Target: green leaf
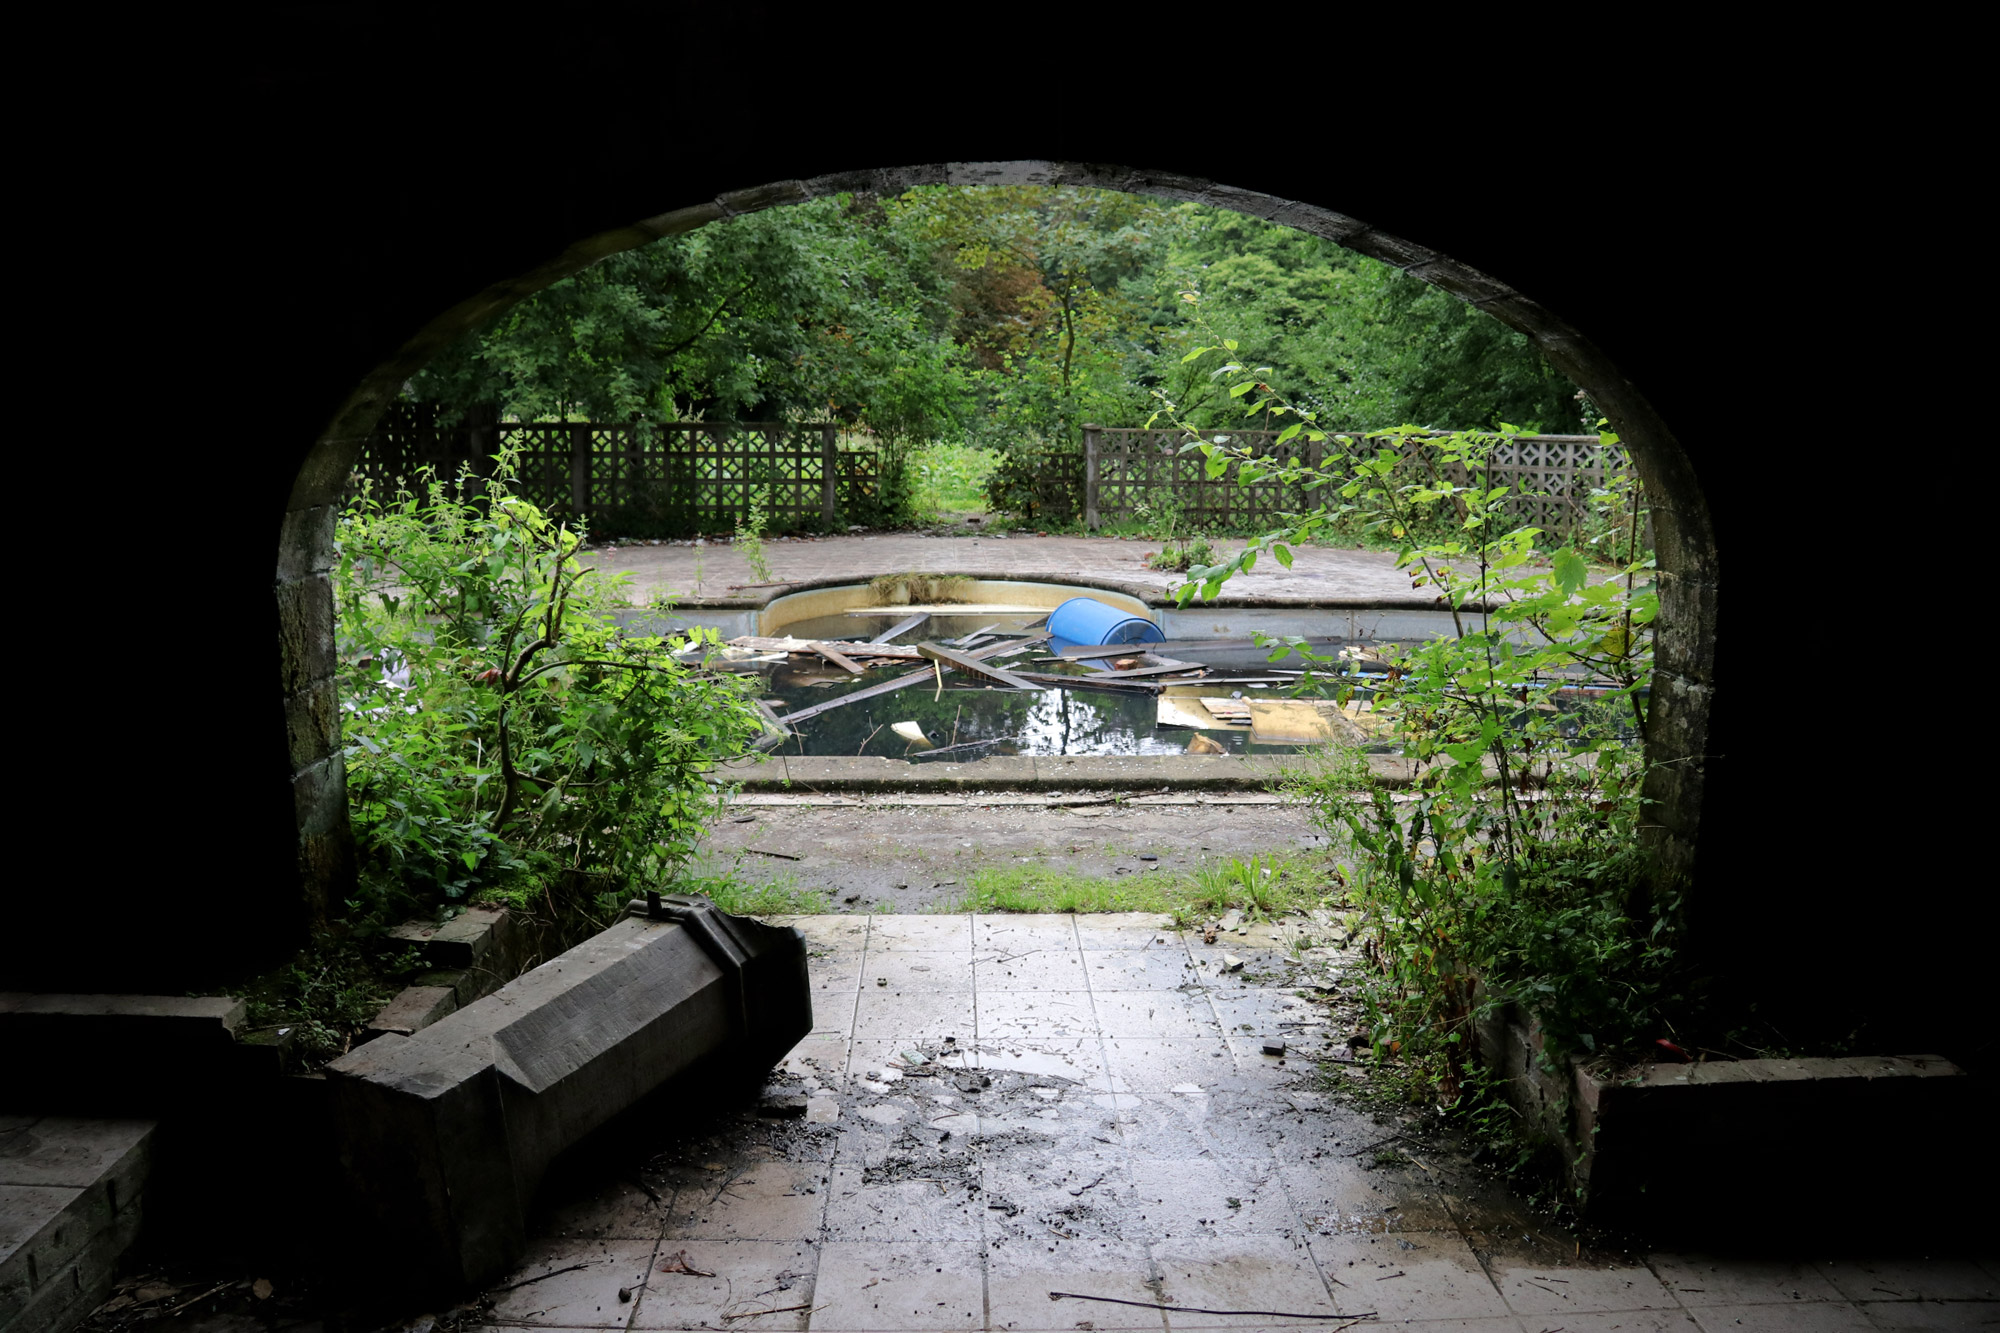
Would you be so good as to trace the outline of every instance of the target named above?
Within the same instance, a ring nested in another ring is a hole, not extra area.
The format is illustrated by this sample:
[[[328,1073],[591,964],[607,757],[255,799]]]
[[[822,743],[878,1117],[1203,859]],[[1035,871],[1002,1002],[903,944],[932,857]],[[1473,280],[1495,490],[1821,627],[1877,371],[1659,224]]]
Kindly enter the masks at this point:
[[[1588,579],[1588,565],[1581,556],[1572,549],[1566,547],[1556,553],[1552,561],[1552,573],[1558,585],[1565,593],[1572,594],[1584,586]]]

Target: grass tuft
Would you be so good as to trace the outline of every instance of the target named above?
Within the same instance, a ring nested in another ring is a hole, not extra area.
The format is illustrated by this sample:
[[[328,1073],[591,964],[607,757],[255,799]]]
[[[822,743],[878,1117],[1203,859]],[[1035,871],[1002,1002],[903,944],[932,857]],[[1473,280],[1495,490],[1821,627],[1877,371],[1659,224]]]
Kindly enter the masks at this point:
[[[1156,912],[1172,916],[1181,928],[1235,909],[1263,918],[1318,905],[1333,887],[1333,862],[1322,852],[1303,852],[1204,863],[1191,872],[1160,871],[1126,876],[1100,877],[1083,875],[1051,865],[982,866],[971,874],[968,889],[958,902],[941,905],[938,910],[960,912],[1071,913]]]

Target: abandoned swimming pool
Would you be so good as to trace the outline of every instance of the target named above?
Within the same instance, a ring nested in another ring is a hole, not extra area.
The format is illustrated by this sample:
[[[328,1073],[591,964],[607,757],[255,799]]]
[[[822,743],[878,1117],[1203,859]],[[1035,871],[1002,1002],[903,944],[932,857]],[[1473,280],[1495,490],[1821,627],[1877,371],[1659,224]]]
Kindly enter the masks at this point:
[[[1311,635],[1317,662],[1293,656],[1276,661],[1246,637],[1183,640],[1179,645],[1132,644],[1097,658],[1071,640],[1034,632],[1051,613],[1033,604],[995,602],[947,606],[853,606],[785,619],[767,632],[708,660],[758,677],[759,693],[776,725],[769,743],[794,756],[874,756],[920,764],[1013,756],[1289,755],[1337,741],[1380,753],[1394,749],[1370,711],[1379,638],[1350,643],[1340,633]],[[916,654],[919,643],[976,656],[1011,680],[980,678],[977,665],[939,671]],[[862,659],[897,648],[904,656],[861,672],[802,647],[820,643]],[[1109,627],[1130,611],[1106,599],[1096,622]],[[1350,627],[1335,613],[1300,628]],[[1127,631],[1161,634],[1154,624],[1126,618]],[[1077,620],[1059,616],[1050,627],[1076,629]]]

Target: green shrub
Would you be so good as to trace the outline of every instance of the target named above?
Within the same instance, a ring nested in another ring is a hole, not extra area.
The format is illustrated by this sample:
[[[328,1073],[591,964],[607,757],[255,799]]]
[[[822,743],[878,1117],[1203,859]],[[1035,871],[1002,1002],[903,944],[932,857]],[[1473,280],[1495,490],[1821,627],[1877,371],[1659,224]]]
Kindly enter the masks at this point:
[[[1322,467],[1252,457],[1187,434],[1212,478],[1235,466],[1242,485],[1270,476],[1328,497],[1317,509],[1223,560],[1191,568],[1178,599],[1209,598],[1266,552],[1289,567],[1292,546],[1346,527],[1395,542],[1398,566],[1452,614],[1454,631],[1409,648],[1383,650],[1389,674],[1370,678],[1376,712],[1387,718],[1415,774],[1409,791],[1394,794],[1372,781],[1358,752],[1292,782],[1324,827],[1346,841],[1372,962],[1376,1044],[1425,1066],[1449,1102],[1476,1061],[1474,1020],[1500,1003],[1518,1003],[1540,1023],[1551,1055],[1629,1051],[1651,1042],[1682,1008],[1680,885],[1655,876],[1642,839],[1651,624],[1659,609],[1650,553],[1637,550],[1643,500],[1634,490],[1599,499],[1598,533],[1626,559],[1605,578],[1572,547],[1538,551],[1539,530],[1507,521],[1508,487],[1494,485],[1488,463],[1495,445],[1515,432],[1428,435],[1410,427],[1336,440],[1270,389],[1263,370],[1229,359],[1234,343],[1195,351],[1225,353],[1218,376],[1282,430],[1278,444],[1303,436],[1331,455]],[[1296,637],[1267,640],[1274,660],[1293,652],[1322,663]],[[1564,711],[1579,696],[1595,702]]]
[[[341,517],[334,574],[341,659],[339,686],[351,813],[360,861],[360,894],[348,911],[357,926],[476,897],[510,901],[582,928],[607,916],[624,894],[670,882],[716,808],[715,763],[741,754],[760,729],[759,716],[743,682],[688,666],[673,655],[683,641],[622,635],[612,619],[624,579],[584,568],[574,559],[581,537],[511,493],[512,461],[503,457],[494,479],[447,482],[426,471],[411,489],[383,498],[364,491]]]

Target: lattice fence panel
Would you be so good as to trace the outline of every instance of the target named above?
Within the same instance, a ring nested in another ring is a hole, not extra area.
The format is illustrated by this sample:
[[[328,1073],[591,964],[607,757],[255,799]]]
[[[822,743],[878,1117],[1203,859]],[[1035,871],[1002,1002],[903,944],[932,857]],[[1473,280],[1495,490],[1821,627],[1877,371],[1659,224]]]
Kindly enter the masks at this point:
[[[516,451],[517,491],[523,498],[550,512],[568,515],[573,513],[571,479],[572,434],[569,423],[502,423],[496,430],[498,444]]]
[[[463,431],[438,426],[436,409],[430,405],[397,403],[387,409],[351,473],[347,493],[349,499],[358,493],[364,480],[375,495],[385,497],[415,482],[419,469],[428,464],[445,478],[455,477],[461,465],[470,459],[470,450]]]
[[[1213,480],[1206,475],[1205,458],[1198,452],[1180,452],[1186,437],[1178,432],[1095,427],[1098,474],[1096,506],[1101,522],[1115,522],[1155,514],[1170,494],[1180,504],[1187,522],[1204,526],[1242,527],[1274,522],[1284,514],[1313,508],[1320,500],[1314,490],[1267,475],[1245,487],[1238,484],[1238,463]],[[1572,533],[1588,519],[1590,490],[1604,487],[1626,470],[1630,462],[1622,448],[1604,445],[1596,436],[1520,436],[1497,447],[1492,460],[1493,482],[1516,488],[1507,506],[1512,519],[1562,536]],[[1356,437],[1338,436],[1319,446],[1296,437],[1282,450],[1275,447],[1276,431],[1240,431],[1205,435],[1209,441],[1249,449],[1255,458],[1280,462],[1295,456],[1310,465],[1346,449]],[[1404,452],[1414,480],[1421,447],[1412,443]],[[1454,474],[1452,481],[1467,485],[1468,477]]]
[[[834,454],[833,498],[835,513],[873,514],[880,506],[881,467],[870,436],[851,434],[836,439],[833,427],[818,423],[678,423],[502,422],[491,428],[491,445],[516,451],[519,493],[552,513],[585,520],[599,532],[634,528],[710,532],[728,530],[746,518],[751,492],[766,489],[768,522],[774,531],[826,518],[828,453]],[[356,476],[391,489],[424,461],[449,474],[474,458],[469,428],[438,428],[434,410],[423,404],[396,404],[385,415],[356,469]]]

